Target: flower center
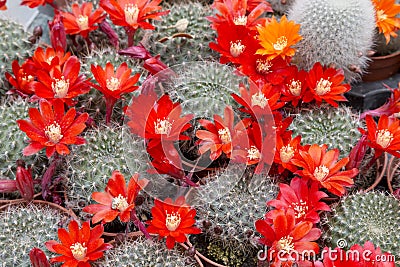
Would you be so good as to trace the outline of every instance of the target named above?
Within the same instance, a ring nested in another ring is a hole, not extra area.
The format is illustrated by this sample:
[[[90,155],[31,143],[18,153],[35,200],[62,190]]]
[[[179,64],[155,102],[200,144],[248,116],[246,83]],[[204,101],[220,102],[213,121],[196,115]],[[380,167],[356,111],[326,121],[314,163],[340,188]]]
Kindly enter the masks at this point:
[[[287,146],[283,146],[280,150],[280,158],[283,163],[287,163],[291,160],[294,155],[294,150],[292,146],[288,145]]]
[[[254,146],[251,146],[250,149],[247,149],[247,158],[250,160],[260,159],[261,157],[260,151]]]
[[[235,25],[237,25],[246,26],[247,24],[247,16],[243,15],[244,16],[239,16],[234,18],[234,20],[233,20]]]
[[[167,213],[166,220],[166,226],[169,231],[174,231],[179,227],[181,220],[180,214],[175,212],[173,212],[170,214]]]
[[[52,64],[51,63],[55,56],[50,56],[46,59],[46,63],[48,64]]]
[[[292,80],[290,84],[287,85],[289,90],[292,95],[296,96],[300,96],[302,88],[302,83],[300,81],[296,80]]]
[[[387,14],[385,14],[384,10],[378,10],[376,13],[377,20],[378,22],[383,21],[387,19]]]
[[[261,74],[265,74],[271,72],[270,69],[272,67],[272,63],[269,61],[265,59],[257,59],[256,62],[256,68],[257,72]]]
[[[172,128],[172,123],[171,123],[166,119],[164,118],[163,120],[159,119],[157,119],[157,122],[154,122],[155,132],[157,134],[164,134],[168,135],[170,132]]]
[[[131,3],[125,5],[124,12],[126,22],[131,25],[137,23],[138,16],[139,14],[139,10],[137,6],[138,5],[134,5]]]
[[[300,202],[296,203],[292,203],[292,204],[288,206],[294,209],[293,210],[295,211],[295,218],[302,218],[307,212],[309,207],[305,201],[300,200]]]
[[[226,127],[223,129],[219,129],[218,131],[219,137],[224,144],[227,144],[231,142],[231,137],[229,129]]]
[[[82,244],[78,242],[70,246],[71,251],[74,258],[79,261],[83,260],[86,256],[87,250],[87,246],[86,248],[85,243]]]
[[[34,77],[31,75],[26,75],[26,73],[23,73],[22,79],[23,81],[28,83],[34,80]]]
[[[77,23],[80,29],[81,30],[85,30],[89,28],[88,22],[88,18],[89,17],[85,16],[80,15],[76,20]]]
[[[52,89],[55,94],[55,98],[63,98],[67,95],[69,87],[69,80],[65,80],[64,76],[62,76],[61,79],[54,79],[54,81],[52,83]]]
[[[111,208],[115,210],[119,210],[121,212],[125,211],[128,206],[129,206],[127,202],[127,198],[123,197],[120,193],[118,196],[113,198],[112,201]]]
[[[276,43],[273,44],[274,49],[278,51],[280,51],[284,49],[287,45],[288,44],[287,42],[287,38],[284,36],[282,36],[277,39]]]
[[[322,181],[328,176],[329,172],[329,168],[324,165],[322,165],[318,167],[314,170],[314,176],[318,181]]]
[[[54,123],[46,127],[45,128],[45,134],[52,143],[57,144],[63,137],[61,128],[59,124],[58,123],[54,121]]]
[[[318,95],[324,95],[330,91],[331,89],[332,82],[328,81],[330,80],[326,80],[322,78],[321,78],[317,84],[315,90],[317,94]]]
[[[393,134],[389,131],[385,129],[383,130],[379,130],[376,135],[376,143],[382,147],[385,148],[387,148],[390,144],[393,139]]]
[[[230,52],[233,57],[237,57],[242,54],[245,48],[245,44],[244,46],[241,42],[241,40],[237,40],[239,41],[229,43],[231,44],[230,48]]]
[[[260,108],[264,108],[267,105],[268,101],[268,100],[261,91],[257,93],[252,95],[251,101],[252,107],[257,106],[255,105],[262,107]]]
[[[285,236],[287,237],[282,237],[277,243],[277,247],[280,253],[282,251],[288,253],[288,254],[292,252],[294,249],[293,237],[289,236]]]
[[[119,89],[120,84],[120,80],[118,78],[114,77],[110,78],[112,79],[107,79],[106,81],[106,85],[107,89],[111,91],[115,91]]]

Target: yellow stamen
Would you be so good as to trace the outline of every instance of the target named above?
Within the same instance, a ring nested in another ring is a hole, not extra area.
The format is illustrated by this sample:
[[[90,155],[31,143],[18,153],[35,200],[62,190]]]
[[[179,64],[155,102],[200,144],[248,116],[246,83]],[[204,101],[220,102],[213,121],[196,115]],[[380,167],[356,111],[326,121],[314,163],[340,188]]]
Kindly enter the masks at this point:
[[[245,49],[245,44],[244,46],[241,42],[241,40],[239,40],[235,42],[231,42],[230,51],[230,52],[233,57],[237,57],[241,55]]]
[[[302,88],[302,83],[300,81],[296,80],[292,80],[290,83],[290,84],[287,85],[291,94],[295,96],[300,96]]]
[[[77,23],[80,29],[81,30],[85,30],[89,29],[88,21],[88,17],[86,16],[84,16],[80,15],[76,20]]]
[[[330,80],[326,80],[322,78],[318,81],[316,88],[315,89],[317,95],[324,95],[329,92],[330,92],[331,88],[332,82],[328,81]]]
[[[272,67],[272,63],[269,61],[265,59],[257,59],[256,62],[256,69],[258,73],[262,74],[266,74],[270,72],[271,72],[270,69]]]
[[[52,143],[56,144],[63,138],[61,126],[56,122],[54,120],[54,123],[50,125],[45,128],[45,134]]]
[[[107,89],[111,91],[115,91],[119,89],[120,85],[120,80],[118,78],[114,77],[110,78],[112,79],[107,79],[106,81],[106,85]]]
[[[247,158],[250,160],[254,160],[259,159],[261,158],[261,154],[259,150],[254,146],[251,146],[250,149],[247,150]]]
[[[127,4],[126,4],[124,8],[124,13],[126,22],[131,25],[137,23],[139,13],[139,9],[138,9],[137,5],[135,5],[131,3]]]
[[[55,94],[54,97],[57,98],[63,98],[67,95],[69,87],[69,80],[65,80],[64,76],[62,76],[61,79],[53,79],[52,85],[52,89]]]
[[[78,242],[70,246],[71,251],[73,256],[76,260],[80,261],[84,259],[85,259],[87,251],[87,246],[86,248],[85,243],[82,244]]]
[[[277,39],[276,43],[273,44],[274,49],[278,51],[280,51],[284,49],[287,45],[288,44],[287,42],[287,38],[284,36],[282,36]]]
[[[319,181],[323,181],[329,174],[329,168],[324,165],[321,165],[315,169],[313,174],[315,178]]]
[[[172,123],[168,121],[168,120],[164,118],[163,120],[159,119],[157,119],[157,122],[154,122],[155,132],[157,134],[164,134],[168,135],[170,132],[172,128]]]
[[[246,26],[247,24],[247,16],[244,15],[242,16],[235,17],[233,21],[235,25],[237,25]]]
[[[120,211],[121,212],[125,211],[128,206],[129,206],[127,202],[127,198],[123,197],[120,193],[118,196],[113,198],[112,200],[112,204],[111,205],[112,209],[115,209]]]
[[[386,129],[382,130],[379,130],[376,135],[376,143],[381,146],[381,147],[386,148],[389,146],[393,139],[393,134],[389,131]]]
[[[218,131],[219,137],[224,144],[227,144],[231,142],[231,137],[229,129],[226,127],[223,129],[219,129]]]
[[[252,95],[251,102],[252,107],[257,106],[255,105],[262,107],[260,108],[264,108],[267,105],[268,101],[268,100],[261,91],[257,93]]]
[[[180,214],[175,212],[173,212],[170,214],[167,213],[166,220],[166,226],[169,231],[174,231],[179,227],[181,220]]]
[[[288,145],[287,146],[283,146],[280,150],[280,158],[283,163],[288,163],[293,157],[295,152],[292,146]]]
[[[294,248],[293,237],[289,236],[285,236],[287,237],[282,237],[277,243],[277,248],[279,251],[280,252],[285,252],[289,254],[294,250]]]

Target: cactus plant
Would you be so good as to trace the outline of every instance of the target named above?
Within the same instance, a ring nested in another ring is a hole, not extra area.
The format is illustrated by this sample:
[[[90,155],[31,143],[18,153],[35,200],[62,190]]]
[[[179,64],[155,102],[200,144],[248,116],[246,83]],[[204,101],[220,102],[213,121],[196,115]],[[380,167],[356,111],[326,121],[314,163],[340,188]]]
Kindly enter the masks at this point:
[[[278,12],[280,14],[286,14],[291,6],[295,1],[293,0],[269,0],[268,2],[270,3],[272,8],[274,12]]]
[[[367,241],[370,241],[381,248],[383,252],[389,252],[396,256],[400,256],[400,234],[399,230],[400,224],[400,202],[393,196],[378,192],[371,191],[367,193],[359,193],[345,197],[336,208],[333,209],[333,216],[327,220],[329,228],[327,233],[330,237],[331,248],[336,246],[340,239],[344,239],[349,247],[355,244],[363,244]]]
[[[360,78],[360,73],[353,71],[357,69],[363,70],[367,66],[368,62],[367,52],[372,48],[375,31],[375,12],[371,0],[340,0],[336,1],[324,0],[298,0],[293,3],[287,17],[301,25],[300,29],[300,33],[303,38],[297,45],[297,51],[292,61],[301,68],[308,70],[312,67],[315,62],[321,62],[321,64],[326,65],[333,63],[339,68],[343,68],[347,82],[351,82]]]
[[[146,239],[141,237],[136,240],[124,240],[122,244],[120,244],[114,248],[105,252],[104,259],[98,262],[98,266],[109,267],[118,267],[122,266],[129,267],[149,267],[147,266],[156,267],[191,267],[198,266],[192,258],[185,255],[177,247],[169,251],[163,243]]]
[[[350,108],[343,106],[335,108],[328,105],[324,105],[318,108],[312,107],[310,110],[306,109],[302,109],[300,113],[296,114],[290,127],[293,132],[293,136],[301,135],[303,145],[308,144],[328,144],[329,149],[338,148],[340,151],[340,155],[346,157],[357,142],[361,135],[357,129],[361,124],[356,114],[352,113]]]
[[[170,66],[186,62],[210,59],[215,58],[217,54],[209,48],[209,43],[215,39],[215,32],[211,29],[210,24],[205,17],[211,15],[211,11],[210,7],[203,6],[199,3],[194,2],[190,3],[176,3],[170,6],[166,5],[166,9],[170,9],[170,13],[161,21],[155,22],[156,30],[151,32],[146,31],[143,37],[142,43],[154,54],[160,54],[162,61]]]
[[[29,35],[24,29],[23,26],[17,23],[10,20],[0,18],[0,27],[2,30],[0,34],[0,39],[3,40],[0,45],[0,95],[3,95],[8,88],[8,82],[6,81],[5,74],[7,72],[12,72],[11,67],[13,60],[19,60],[21,64],[24,59],[31,55],[33,51],[32,44],[28,41]]]
[[[32,248],[36,247],[46,251],[44,244],[47,241],[52,240],[57,238],[57,231],[59,227],[64,227],[70,219],[66,213],[46,205],[29,204],[27,205],[20,204],[18,205],[11,205],[0,211],[0,256],[2,260],[0,265],[5,267],[12,266],[27,267],[31,266],[29,257],[29,253]]]
[[[220,246],[219,252],[215,249],[214,254],[225,255],[219,258],[224,264],[229,264],[229,266],[241,266],[242,260],[252,256],[251,253],[257,248],[256,233],[254,226],[254,222],[258,219],[262,218],[267,211],[266,202],[276,197],[277,192],[277,188],[271,178],[258,175],[248,178],[250,172],[248,170],[243,173],[242,166],[232,167],[232,166],[224,171],[215,175],[211,181],[205,185],[198,191],[199,199],[203,201],[198,207],[198,215],[203,221],[203,230],[212,243]],[[236,254],[241,253],[244,257],[237,257],[236,260],[227,258],[226,253],[233,256],[232,251]]]

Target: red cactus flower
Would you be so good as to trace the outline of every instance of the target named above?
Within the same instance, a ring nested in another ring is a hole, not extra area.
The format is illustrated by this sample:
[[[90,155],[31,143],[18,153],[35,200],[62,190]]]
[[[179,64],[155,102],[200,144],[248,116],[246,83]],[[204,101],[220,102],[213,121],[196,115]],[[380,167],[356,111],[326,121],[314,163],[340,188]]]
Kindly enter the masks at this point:
[[[39,6],[43,6],[47,4],[52,4],[53,2],[53,0],[22,0],[21,3],[21,5],[25,5],[31,8],[34,8]]]
[[[307,150],[301,150],[299,151],[301,158],[292,159],[292,163],[303,169],[295,173],[304,178],[308,178],[318,182],[321,186],[325,188],[330,192],[338,196],[342,196],[346,192],[345,187],[355,184],[353,179],[358,173],[358,169],[354,168],[350,170],[342,171],[341,170],[349,161],[348,156],[338,161],[339,155],[339,149],[334,149],[327,151],[327,145],[320,146],[316,144],[312,144]]]
[[[95,224],[101,221],[105,223],[111,222],[118,216],[122,222],[129,222],[131,212],[135,207],[135,201],[140,190],[146,186],[149,180],[144,179],[138,180],[139,174],[132,176],[127,187],[124,176],[118,171],[114,171],[111,178],[109,179],[104,192],[96,192],[92,193],[92,199],[100,204],[92,204],[84,208],[83,211],[94,215],[91,222]]]
[[[77,222],[73,220],[68,224],[69,231],[63,228],[58,228],[58,237],[61,242],[61,244],[54,240],[48,241],[45,244],[48,250],[54,253],[62,255],[50,259],[51,263],[64,262],[62,266],[69,267],[75,266],[84,267],[90,267],[90,262],[94,261],[102,257],[105,250],[112,248],[112,245],[105,243],[103,238],[100,238],[104,231],[104,226],[100,224],[91,229],[89,222],[84,222],[80,229]]]
[[[42,47],[38,47],[35,51],[30,61],[29,60],[29,64],[33,65],[33,67],[36,71],[41,70],[48,71],[49,73],[52,68],[57,68],[61,70],[67,60],[71,57],[71,53],[69,52],[66,53],[59,47],[55,49],[51,47],[44,49]]]
[[[62,17],[65,28],[67,34],[76,35],[74,34],[79,34],[86,38],[90,32],[95,30],[99,27],[94,24],[101,23],[105,19],[106,15],[102,8],[97,9],[92,13],[93,5],[91,2],[83,2],[81,6],[77,3],[73,3],[71,7],[73,13],[65,12],[61,12]]]
[[[338,70],[331,68],[323,67],[318,61],[309,72],[307,78],[307,85],[309,89],[303,99],[304,102],[310,102],[314,99],[319,106],[323,101],[325,101],[336,108],[338,105],[337,101],[347,101],[347,99],[342,95],[350,90],[350,84],[344,84],[343,82],[345,78],[342,70]]]
[[[5,73],[5,76],[8,81],[12,86],[14,90],[20,94],[25,95],[30,95],[34,94],[34,90],[33,83],[35,77],[31,74],[32,72],[30,67],[28,63],[24,63],[20,66],[17,59],[12,62],[12,69],[14,76],[12,76],[9,72]]]
[[[375,149],[375,158],[378,158],[383,152],[387,152],[397,157],[400,157],[400,152],[398,152],[400,149],[400,120],[396,118],[390,118],[386,115],[383,115],[379,118],[378,125],[375,122],[371,115],[366,115],[367,132],[360,128],[361,133],[367,135],[367,145]]]
[[[308,252],[312,251],[318,254],[319,246],[315,241],[321,236],[321,230],[317,228],[313,228],[313,223],[309,221],[303,221],[296,224],[294,209],[289,209],[285,212],[282,212],[273,219],[273,223],[271,225],[266,219],[257,220],[255,224],[257,231],[264,237],[260,239],[261,243],[269,247],[270,247],[267,258],[269,262],[273,262],[273,266],[291,266],[297,257],[295,255],[302,255],[303,252]]]
[[[68,105],[70,106],[74,104],[73,98],[86,93],[90,90],[89,84],[84,75],[79,75],[80,69],[80,63],[79,59],[75,56],[71,56],[65,63],[61,70],[57,68],[53,68],[51,72],[47,72],[42,70],[37,71],[38,82],[35,82],[34,86],[35,90],[35,94],[39,97],[52,101],[55,99],[60,99]]]
[[[294,173],[295,172],[297,171],[297,166],[292,163],[291,160],[299,155],[299,151],[301,139],[300,135],[292,139],[292,138],[286,141],[279,135],[277,135],[276,140],[276,150],[274,159],[274,163],[279,164],[278,170],[280,174],[281,173],[286,169]]]
[[[192,126],[188,123],[193,117],[192,113],[181,117],[182,109],[179,103],[173,103],[168,95],[163,95],[160,99],[155,102],[152,102],[157,98],[154,96],[141,95],[133,101],[126,111],[127,116],[131,120],[127,123],[133,133],[138,135],[148,140],[148,147],[151,148],[156,146],[163,142],[171,142],[181,140],[189,140],[188,136],[181,134]]]
[[[0,0],[0,10],[7,10],[7,5],[6,7],[7,0]]]
[[[318,183],[312,182],[309,187],[307,180],[296,177],[291,180],[290,186],[281,182],[279,185],[280,190],[276,199],[267,202],[267,205],[277,208],[277,210],[273,210],[268,213],[266,217],[272,220],[276,217],[278,209],[286,210],[293,209],[295,215],[296,223],[303,221],[309,221],[315,224],[320,221],[320,217],[317,211],[331,211],[330,207],[325,203],[319,201],[323,198],[329,196],[322,191],[318,191]]]
[[[260,2],[248,12],[248,0],[218,0],[213,3],[212,7],[220,12],[214,16],[207,17],[208,20],[212,22],[212,26],[215,30],[220,24],[240,25],[255,30],[257,25],[263,24],[267,19],[266,17],[262,17],[263,14],[267,12],[273,12],[272,8],[268,2]]]
[[[296,65],[290,67],[289,71],[289,75],[285,78],[284,86],[282,92],[282,96],[281,100],[284,102],[291,102],[292,106],[297,107],[299,103],[302,99],[308,89],[306,80],[307,72],[303,70],[298,70]]]
[[[76,118],[76,113],[75,108],[70,108],[65,114],[64,107],[64,103],[58,99],[51,103],[45,100],[40,101],[40,109],[32,108],[29,109],[29,114],[30,120],[17,120],[18,125],[21,130],[25,132],[30,139],[30,144],[24,148],[23,153],[26,156],[34,154],[44,148],[46,148],[46,154],[49,159],[55,152],[61,155],[65,155],[71,153],[67,146],[72,144],[79,145],[86,143],[83,138],[78,136],[86,127],[85,123],[88,118],[88,113],[83,113]]]
[[[151,211],[153,218],[149,223],[149,225],[147,229],[149,233],[158,234],[160,239],[166,237],[166,244],[168,249],[173,249],[175,242],[182,243],[187,240],[186,234],[197,234],[201,233],[201,230],[193,225],[196,223],[195,218],[196,214],[196,210],[185,204],[185,196],[181,196],[176,199],[175,203],[172,199],[168,198],[163,202],[155,198],[155,204]]]

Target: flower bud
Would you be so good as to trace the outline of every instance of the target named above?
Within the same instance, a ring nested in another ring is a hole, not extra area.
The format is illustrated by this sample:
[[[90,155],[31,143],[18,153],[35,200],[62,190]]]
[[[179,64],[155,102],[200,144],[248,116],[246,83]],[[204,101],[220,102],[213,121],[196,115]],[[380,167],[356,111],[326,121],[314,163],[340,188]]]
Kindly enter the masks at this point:
[[[16,185],[21,195],[26,201],[30,201],[33,199],[34,193],[34,186],[33,179],[32,177],[30,168],[26,169],[25,167],[25,163],[21,160],[17,160]]]
[[[29,255],[32,266],[33,267],[50,267],[50,264],[44,252],[40,249],[35,247],[30,251]]]

